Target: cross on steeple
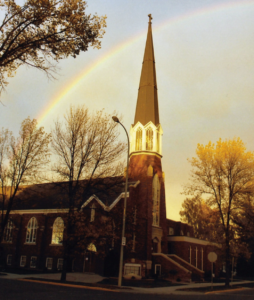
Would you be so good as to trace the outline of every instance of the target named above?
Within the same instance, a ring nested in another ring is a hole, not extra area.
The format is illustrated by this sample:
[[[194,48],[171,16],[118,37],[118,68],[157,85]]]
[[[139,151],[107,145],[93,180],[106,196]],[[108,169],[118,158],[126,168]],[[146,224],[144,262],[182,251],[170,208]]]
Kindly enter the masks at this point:
[[[148,15],[149,19],[149,23],[151,23],[152,19],[153,19],[151,14]]]

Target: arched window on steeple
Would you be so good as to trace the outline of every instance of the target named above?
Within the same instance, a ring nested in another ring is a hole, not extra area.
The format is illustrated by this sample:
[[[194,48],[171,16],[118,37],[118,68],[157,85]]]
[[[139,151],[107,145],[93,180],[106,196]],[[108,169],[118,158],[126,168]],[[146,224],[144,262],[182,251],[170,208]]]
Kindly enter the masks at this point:
[[[150,128],[149,127],[146,131],[146,150],[153,150],[153,130]]]
[[[160,134],[161,133],[157,132],[157,152],[160,152]]]
[[[160,208],[160,182],[157,174],[156,173],[153,179],[152,189],[153,205],[152,215],[153,219],[153,224],[151,225],[159,226],[159,222]]]
[[[142,129],[139,127],[136,132],[136,151],[142,150]]]

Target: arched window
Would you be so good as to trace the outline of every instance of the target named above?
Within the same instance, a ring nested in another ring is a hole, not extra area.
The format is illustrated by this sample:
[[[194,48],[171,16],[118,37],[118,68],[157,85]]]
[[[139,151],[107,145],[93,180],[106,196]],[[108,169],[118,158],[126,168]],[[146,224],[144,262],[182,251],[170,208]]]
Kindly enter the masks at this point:
[[[96,207],[94,203],[93,203],[91,207],[91,211],[90,222],[94,222],[95,218],[95,211]]]
[[[52,235],[52,239],[51,244],[60,244],[60,246],[63,242],[64,224],[64,222],[62,218],[61,217],[57,217],[54,222],[53,226]]]
[[[93,252],[97,252],[97,250],[94,244],[92,243],[90,243],[87,248],[87,250]]]
[[[38,225],[37,221],[35,217],[32,217],[29,221],[28,225],[27,225],[26,242],[27,243],[35,243],[36,241],[37,229]]]
[[[153,130],[150,128],[149,127],[146,131],[146,150],[153,150]]]
[[[152,210],[153,218],[153,225],[158,226],[159,226],[159,222],[160,206],[160,182],[157,174],[156,173],[153,179],[152,191],[153,203],[153,212]]]
[[[142,129],[139,127],[136,132],[136,151],[142,150]]]
[[[157,132],[157,152],[160,152],[160,134],[161,133]]]
[[[4,242],[8,242],[11,243],[12,241],[13,225],[13,223],[11,219],[8,219],[8,221],[5,228],[4,232],[3,239]]]

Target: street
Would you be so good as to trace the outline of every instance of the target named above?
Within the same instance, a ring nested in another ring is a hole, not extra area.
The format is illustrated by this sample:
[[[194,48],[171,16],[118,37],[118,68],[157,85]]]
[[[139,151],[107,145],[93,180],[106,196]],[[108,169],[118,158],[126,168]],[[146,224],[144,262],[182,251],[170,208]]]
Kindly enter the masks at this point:
[[[0,278],[0,292],[1,290],[0,299],[3,300],[43,300],[47,299],[68,300],[72,299],[79,300],[83,299],[92,300],[110,299],[111,300],[119,299],[124,300],[139,300],[144,299],[148,300],[157,299],[168,299],[173,300],[184,299],[197,300],[202,299],[221,300],[219,299],[227,300],[254,299],[254,289],[246,289],[239,291],[233,291],[220,293],[206,294],[193,294],[186,292],[183,294],[164,294],[166,295],[136,293],[130,289],[126,289],[122,292],[117,290],[111,292],[99,290],[93,290],[84,288],[68,287],[38,283],[16,280],[4,279]]]

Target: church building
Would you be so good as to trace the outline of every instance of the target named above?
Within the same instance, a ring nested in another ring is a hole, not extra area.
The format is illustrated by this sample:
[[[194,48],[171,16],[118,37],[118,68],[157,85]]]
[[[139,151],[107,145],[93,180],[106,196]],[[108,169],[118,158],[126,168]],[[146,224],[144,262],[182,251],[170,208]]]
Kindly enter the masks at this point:
[[[128,278],[152,277],[156,274],[171,279],[188,281],[203,278],[206,272],[211,271],[211,265],[207,257],[209,252],[219,250],[219,245],[208,241],[195,238],[192,227],[180,222],[167,219],[166,214],[165,183],[165,174],[162,168],[163,129],[160,123],[155,61],[152,33],[152,18],[149,14],[148,31],[142,67],[134,121],[130,128],[129,178],[126,221],[126,246],[124,250],[124,258],[123,277]],[[6,268],[14,268],[33,269],[39,271],[61,271],[63,262],[63,246],[68,210],[68,202],[63,201],[65,195],[51,184],[40,184],[35,186],[28,195],[25,202],[17,201],[11,213],[1,245],[4,252]],[[90,233],[89,242],[84,249],[77,245],[72,255],[71,270],[81,272],[94,272],[106,276],[117,276],[118,272],[120,247],[120,238],[121,228],[117,228],[117,219],[122,220],[124,193],[124,177],[119,186],[112,188],[110,195],[92,190],[86,199],[79,199],[82,203],[81,210],[75,213],[85,215],[87,222],[85,226],[93,228],[94,238]],[[105,225],[101,225],[102,219],[111,221],[107,228],[107,234],[101,235],[95,233]],[[218,275],[219,267],[214,263],[213,268]],[[61,205],[57,201],[61,197]],[[18,197],[22,198],[22,192]]]

